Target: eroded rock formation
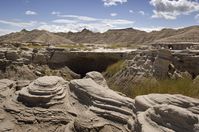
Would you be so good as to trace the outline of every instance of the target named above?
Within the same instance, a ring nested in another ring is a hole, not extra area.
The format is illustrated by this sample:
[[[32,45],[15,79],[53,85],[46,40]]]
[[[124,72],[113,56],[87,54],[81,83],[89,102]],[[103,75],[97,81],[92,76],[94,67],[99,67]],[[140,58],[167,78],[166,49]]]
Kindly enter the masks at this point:
[[[168,131],[187,132],[185,131],[195,132],[199,131],[199,100],[181,95],[158,94],[154,94],[139,96],[133,99],[123,96],[108,88],[105,80],[101,74],[96,72],[89,72],[84,79],[78,79],[70,81],[71,82],[66,81],[60,77],[52,76],[45,76],[37,79],[29,83],[28,81],[20,81],[16,82],[4,79],[5,80],[0,80],[0,88],[1,92],[0,101],[1,101],[0,108],[0,131],[4,132],[7,131],[15,131],[20,132],[29,131],[36,132],[40,131],[45,132],[49,131],[62,132],[131,132],[151,132]]]

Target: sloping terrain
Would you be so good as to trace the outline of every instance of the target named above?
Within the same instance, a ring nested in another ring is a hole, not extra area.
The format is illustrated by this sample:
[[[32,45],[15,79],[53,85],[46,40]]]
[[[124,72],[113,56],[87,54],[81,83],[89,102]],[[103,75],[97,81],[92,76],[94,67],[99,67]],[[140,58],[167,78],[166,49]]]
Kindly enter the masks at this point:
[[[44,44],[48,45],[48,44],[52,45],[61,44],[70,44],[74,43],[72,41],[57,35],[47,31],[41,30],[31,30],[33,31],[22,30],[21,32],[13,33],[3,36],[0,37],[0,42],[13,42],[30,43],[37,43]]]
[[[94,33],[90,31],[85,29],[80,32],[76,33],[57,33],[57,35],[60,35],[77,43],[88,43],[107,44],[117,44],[130,45],[149,44],[159,42],[174,42],[172,43],[179,42],[199,42],[199,40],[197,36],[199,35],[199,26],[191,26],[193,27],[189,27],[176,30],[174,29],[163,29],[160,31],[153,31],[148,33],[144,31],[137,30],[132,28],[122,29],[113,29],[103,33]]]
[[[197,26],[192,26],[194,27],[189,27],[187,28],[176,30],[175,35],[172,35],[172,36],[157,40],[159,42],[199,42],[199,37],[198,39],[199,31],[199,27]]]
[[[62,44],[81,43],[104,44],[117,45],[115,44],[124,45],[129,45],[127,46],[134,45],[146,44],[157,43],[165,43],[170,42],[174,43],[179,42],[189,42],[198,43],[199,41],[198,37],[199,33],[199,26],[191,26],[193,27],[189,27],[176,30],[177,29],[163,29],[160,31],[153,31],[148,33],[148,32],[137,30],[132,28],[122,29],[113,29],[106,31],[108,32],[100,33],[96,33],[85,29],[80,32],[75,33],[71,32],[65,33],[52,33],[47,31],[41,30],[31,30],[33,31],[22,30],[21,32],[13,33],[6,35],[0,37],[0,42],[25,42],[25,43],[29,42],[33,43],[50,44],[54,45],[57,44]]]

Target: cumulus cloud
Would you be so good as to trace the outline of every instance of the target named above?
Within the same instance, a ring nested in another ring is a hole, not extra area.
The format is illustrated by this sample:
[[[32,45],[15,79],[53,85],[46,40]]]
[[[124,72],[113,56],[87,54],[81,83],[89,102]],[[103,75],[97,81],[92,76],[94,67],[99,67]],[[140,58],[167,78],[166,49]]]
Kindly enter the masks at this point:
[[[117,13],[110,13],[110,16],[114,17],[118,15]]]
[[[153,11],[154,15],[153,13],[152,18],[159,18],[170,19],[172,20],[177,18],[177,16],[182,15],[188,15],[193,12],[199,11],[199,3],[197,1],[187,0],[150,0],[150,4],[155,8]]]
[[[134,13],[134,11],[133,10],[129,10],[129,13]]]
[[[127,0],[102,0],[104,3],[104,5],[109,7],[110,6],[117,5],[118,4],[122,4],[127,2]]]
[[[16,21],[10,21],[4,20],[0,20],[0,23],[12,26],[21,27],[22,28],[34,26],[36,24],[38,23],[35,21],[26,22]]]
[[[145,12],[141,10],[142,11],[137,12],[140,14],[144,16],[145,14]]]
[[[60,15],[62,13],[55,11],[51,12],[52,15]]]
[[[27,15],[37,15],[37,13],[33,11],[28,10],[24,13]]]
[[[195,21],[196,19],[198,23],[199,21],[199,14],[198,14],[196,15],[195,16]]]

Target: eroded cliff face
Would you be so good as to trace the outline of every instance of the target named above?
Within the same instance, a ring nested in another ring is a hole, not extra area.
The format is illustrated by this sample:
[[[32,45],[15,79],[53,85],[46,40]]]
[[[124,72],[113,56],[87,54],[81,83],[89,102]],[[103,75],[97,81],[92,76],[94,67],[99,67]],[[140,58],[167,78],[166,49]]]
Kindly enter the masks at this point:
[[[6,79],[0,80],[0,118],[1,116],[0,125],[0,131],[15,131],[20,132],[29,131],[36,132],[40,131],[45,132],[49,131],[64,132],[113,132],[147,132],[162,131],[195,132],[199,131],[199,100],[180,95],[158,94],[154,94],[139,96],[134,99],[129,98],[110,89],[107,85],[106,81],[100,73],[96,72],[91,72],[86,74],[86,78],[73,80],[69,82],[60,77],[54,76],[45,76],[37,79],[31,82],[22,82],[11,81]]]
[[[131,85],[139,84],[146,81],[150,81],[154,82],[156,80],[161,80],[170,79],[174,80],[179,79],[195,79],[199,74],[198,61],[199,63],[198,51],[190,50],[174,51],[166,49],[160,49],[158,50],[144,50],[138,51],[134,54],[129,56],[124,62],[120,69],[110,76],[108,73],[108,71],[104,74],[108,80],[109,84],[113,84],[126,87],[125,86],[126,84]]]
[[[36,49],[28,48],[2,48],[0,51],[0,68],[2,77],[0,78],[11,78],[14,73],[17,73],[17,75],[23,75],[23,73],[26,75],[30,75],[30,77],[26,76],[27,79],[35,79],[40,76],[36,75],[37,74],[41,74],[41,76],[49,74],[45,73],[45,69],[47,69],[52,73],[56,72],[56,70],[62,72],[60,71],[65,71],[64,74],[68,74],[68,76],[78,76],[74,74],[75,72],[83,77],[87,72],[95,70],[96,71],[102,72],[106,70],[107,66],[111,65],[119,60],[127,58],[128,53],[122,52],[89,52],[79,51],[73,52],[68,50],[64,48],[47,48]],[[53,74],[51,75],[55,75],[59,76],[59,74]],[[21,79],[25,79],[25,76],[24,78]],[[74,72],[73,74],[72,71]]]
[[[49,75],[61,76],[68,80],[84,77],[87,72],[92,71],[104,72],[107,68],[107,67],[116,62],[121,60],[125,60],[124,67],[109,78],[114,83],[119,84],[123,81],[127,82],[129,81],[138,82],[143,78],[148,78],[165,79],[170,78],[172,79],[183,78],[183,76],[190,76],[194,79],[199,73],[198,62],[198,52],[193,50],[173,51],[165,49],[139,49],[129,52],[98,52],[70,51],[64,48],[50,48],[37,49],[21,48],[12,49],[14,48],[2,48],[0,51],[0,71],[1,73],[0,78],[4,78],[17,79],[17,78],[33,80],[40,76]]]

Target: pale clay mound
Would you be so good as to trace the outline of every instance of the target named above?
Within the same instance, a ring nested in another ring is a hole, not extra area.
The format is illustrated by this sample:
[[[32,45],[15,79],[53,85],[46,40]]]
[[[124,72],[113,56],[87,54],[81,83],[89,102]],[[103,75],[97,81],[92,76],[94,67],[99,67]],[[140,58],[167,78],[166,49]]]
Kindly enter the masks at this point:
[[[123,96],[108,88],[106,81],[100,73],[96,72],[91,72],[86,74],[86,78],[73,80],[69,82],[64,80],[60,77],[52,76],[45,76],[37,79],[28,84],[27,80],[22,86],[22,82],[16,82],[5,79],[0,80],[0,132],[50,132],[110,132],[175,132],[173,131],[182,132],[195,132],[199,131],[199,100],[180,95],[158,94],[154,94],[139,96],[133,99]],[[20,86],[20,90],[16,88]]]

